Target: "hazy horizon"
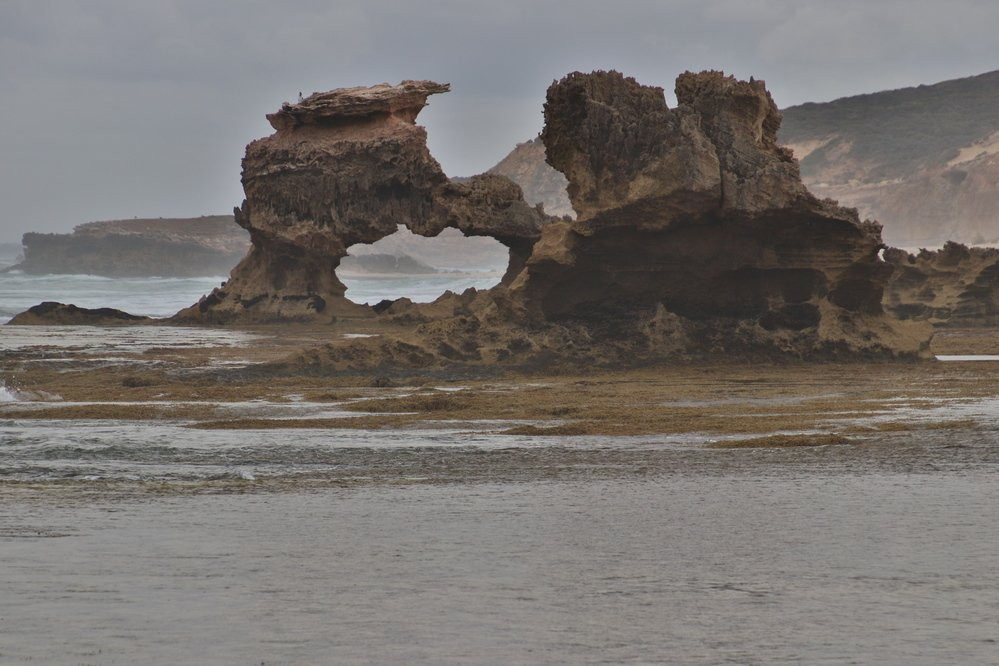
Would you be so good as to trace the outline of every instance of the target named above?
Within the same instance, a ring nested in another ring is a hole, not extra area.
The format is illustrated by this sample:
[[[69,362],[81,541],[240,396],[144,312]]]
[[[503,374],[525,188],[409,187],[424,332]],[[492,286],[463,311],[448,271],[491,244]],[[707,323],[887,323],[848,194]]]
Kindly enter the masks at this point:
[[[0,7],[0,53],[9,65],[0,74],[6,102],[0,112],[0,199],[0,242],[17,242],[26,231],[62,232],[93,220],[226,214],[241,201],[240,162],[246,143],[272,132],[263,116],[299,93],[421,77],[453,84],[451,93],[435,96],[417,121],[428,128],[430,149],[449,175],[469,175],[489,168],[516,145],[540,131],[543,98],[549,82],[575,70],[614,69],[671,92],[675,76],[684,70],[721,69],[742,78],[763,78],[780,107],[981,74],[999,67],[999,47],[990,33],[999,22],[999,4],[970,0],[948,3],[902,1],[822,3],[812,0],[716,0],[630,1],[608,6],[590,1],[484,4],[455,0],[416,3],[301,0],[287,3],[179,0],[149,6],[113,0],[87,2],[13,0]]]

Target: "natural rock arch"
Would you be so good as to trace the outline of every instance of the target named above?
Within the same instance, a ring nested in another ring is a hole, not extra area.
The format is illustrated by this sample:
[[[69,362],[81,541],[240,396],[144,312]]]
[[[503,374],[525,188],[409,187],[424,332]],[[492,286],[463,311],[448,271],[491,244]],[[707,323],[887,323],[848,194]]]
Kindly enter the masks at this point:
[[[401,223],[417,234],[432,236],[450,225],[470,235],[490,235],[510,248],[511,263],[499,287],[453,296],[424,307],[401,301],[378,310],[383,322],[399,324],[398,335],[336,343],[304,353],[296,364],[336,370],[382,367],[398,369],[467,363],[618,365],[706,355],[755,353],[804,357],[927,356],[931,327],[901,320],[882,309],[881,300],[891,269],[881,258],[880,226],[829,200],[819,201],[802,185],[796,160],[775,141],[781,115],[761,80],[745,82],[713,71],[682,74],[676,81],[677,108],[668,109],[662,88],[642,85],[616,72],[572,73],[548,89],[542,138],[548,162],[565,175],[576,220],[550,218],[524,202],[520,188],[505,177],[482,174],[462,183],[450,182],[427,150],[425,131],[413,122],[429,94],[446,91],[448,86],[422,80],[317,94],[268,116],[277,133],[248,145],[242,178],[247,197],[235,217],[250,232],[254,250],[234,270],[230,282],[178,316],[182,320],[333,320],[342,315],[376,316],[373,309],[348,302],[333,270],[350,244],[379,240]]]
[[[433,237],[416,235],[400,224],[394,233],[371,244],[352,245],[336,270],[338,278],[347,286],[346,297],[355,302],[371,305],[405,297],[415,302],[431,302],[449,291],[462,292],[469,288],[488,289],[498,284],[509,264],[509,248],[489,236],[466,236],[458,229],[449,226]]]
[[[373,316],[372,311],[345,298],[345,288],[334,271],[350,245],[374,242],[393,233],[399,223],[419,235],[434,236],[447,227],[456,227],[468,236],[488,235],[511,249],[506,281],[520,271],[547,218],[541,210],[526,203],[519,187],[505,177],[485,173],[458,184],[449,180],[426,146],[426,131],[414,122],[430,95],[447,91],[450,86],[429,81],[405,81],[398,85],[383,84],[318,93],[267,116],[276,133],[248,144],[243,163],[242,182],[247,199],[234,211],[237,223],[250,233],[253,249],[234,269],[227,283],[175,317],[179,320],[214,321],[332,321],[341,316]]]

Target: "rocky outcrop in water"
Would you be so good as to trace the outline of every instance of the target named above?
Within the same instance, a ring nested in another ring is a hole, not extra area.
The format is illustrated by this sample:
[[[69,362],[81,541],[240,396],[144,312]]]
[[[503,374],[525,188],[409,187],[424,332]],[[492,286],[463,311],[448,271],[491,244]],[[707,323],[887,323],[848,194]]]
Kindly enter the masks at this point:
[[[999,248],[972,248],[949,241],[940,251],[921,250],[918,254],[910,254],[898,249],[888,249],[883,256],[893,270],[884,301],[887,309],[900,318],[928,321],[936,326],[947,327],[999,327]]]
[[[682,75],[676,80],[677,109],[668,109],[662,88],[644,86],[615,72],[573,73],[548,89],[543,136],[548,162],[565,175],[576,220],[550,218],[525,203],[518,185],[499,175],[481,175],[461,184],[448,181],[426,148],[425,132],[413,122],[430,94],[446,91],[446,86],[425,81],[323,92],[269,116],[276,134],[248,145],[242,176],[247,199],[236,212],[236,221],[250,232],[253,248],[225,285],[174,319],[194,322],[293,320],[332,321],[345,314],[379,318],[384,335],[339,341],[300,353],[277,367],[290,372],[399,371],[500,364],[533,368],[619,366],[704,357],[917,357],[927,355],[931,328],[926,322],[903,321],[881,308],[884,290],[893,268],[877,256],[883,248],[878,224],[860,221],[855,211],[813,197],[800,181],[797,162],[775,139],[781,116],[761,81],[740,81],[716,71]],[[500,284],[489,291],[447,295],[421,306],[404,299],[370,308],[349,303],[334,271],[350,244],[373,242],[396,231],[396,223],[429,237],[450,226],[472,235],[492,236],[510,248],[510,266]]]
[[[151,318],[132,314],[113,308],[84,308],[71,304],[65,304],[47,301],[34,306],[12,318],[7,324],[12,325],[93,325],[97,326],[116,325],[134,325],[153,322]]]
[[[892,267],[880,260],[880,226],[859,220],[855,211],[813,197],[800,181],[796,160],[775,142],[781,116],[761,81],[743,82],[716,72],[681,75],[677,81],[678,108],[668,109],[661,88],[644,86],[615,72],[574,73],[549,88],[542,136],[550,163],[568,177],[568,192],[578,219],[548,221],[522,269],[488,292],[448,295],[425,307],[401,301],[384,308],[382,317],[408,327],[406,334],[334,344],[304,353],[289,363],[295,369],[425,368],[436,365],[508,363],[549,367],[562,363],[587,366],[616,365],[709,355],[875,356],[926,356],[931,330],[926,323],[904,322],[882,309],[881,300]]]
[[[13,268],[31,274],[88,274],[112,277],[181,277],[227,275],[232,268],[249,250],[249,239],[246,232],[234,225],[232,216],[207,216],[199,218],[114,220],[77,225],[72,234],[52,234],[28,233],[23,236],[24,260]]]
[[[480,174],[464,183],[451,183],[427,149],[425,130],[414,122],[430,95],[447,91],[449,86],[428,81],[405,81],[400,84],[341,89],[312,95],[296,105],[287,104],[267,118],[277,132],[248,146],[243,163],[243,184],[247,199],[235,212],[237,224],[249,231],[253,245],[251,252],[232,272],[230,280],[195,306],[179,313],[177,320],[206,322],[292,320],[333,321],[339,316],[364,316],[374,313],[344,298],[345,288],[334,272],[351,244],[374,242],[395,232],[398,223],[423,236],[434,236],[447,227],[456,227],[467,235],[488,235],[510,247],[511,266],[521,266],[539,234],[545,216],[524,202],[520,189],[507,178]]]
[[[837,350],[874,353],[917,353],[927,343],[929,332],[902,324],[881,309],[881,298],[890,270],[877,256],[882,245],[878,225],[858,220],[856,212],[813,197],[800,181],[796,161],[775,139],[781,116],[761,81],[742,82],[717,72],[681,75],[676,81],[677,109],[668,109],[660,88],[643,86],[614,72],[571,75],[549,88],[543,135],[549,162],[568,176],[568,192],[579,219],[549,224],[515,287],[529,308],[549,320],[580,321],[601,312],[614,318],[668,317],[693,340],[729,340],[728,346],[743,344],[776,348],[803,355]]]

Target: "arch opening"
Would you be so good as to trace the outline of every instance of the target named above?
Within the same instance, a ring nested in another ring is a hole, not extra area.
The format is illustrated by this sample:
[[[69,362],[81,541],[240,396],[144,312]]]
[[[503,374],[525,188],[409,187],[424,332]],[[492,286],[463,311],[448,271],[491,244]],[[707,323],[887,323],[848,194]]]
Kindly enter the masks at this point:
[[[447,291],[460,293],[468,288],[489,289],[499,283],[509,263],[509,249],[494,238],[482,236],[467,237],[457,228],[446,228],[436,237],[424,237],[413,233],[403,225],[399,225],[396,232],[371,244],[352,244],[336,270],[337,278],[348,288],[344,296],[355,303],[373,305],[385,300],[394,300],[405,297],[415,302],[431,302]]]

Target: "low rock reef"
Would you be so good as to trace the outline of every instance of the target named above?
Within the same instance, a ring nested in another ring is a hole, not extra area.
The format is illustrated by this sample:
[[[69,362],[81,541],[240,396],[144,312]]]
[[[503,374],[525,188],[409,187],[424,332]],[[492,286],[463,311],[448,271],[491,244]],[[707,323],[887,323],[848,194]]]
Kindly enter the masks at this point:
[[[120,325],[135,325],[155,322],[152,318],[132,314],[113,308],[84,308],[71,304],[64,304],[50,301],[46,301],[32,307],[27,310],[16,315],[8,324],[15,325],[82,325],[97,326]]]
[[[224,285],[172,319],[179,323],[343,322],[360,318],[379,321],[380,336],[338,341],[304,351],[278,365],[293,372],[392,371],[495,364],[519,368],[614,367],[710,357],[911,358],[927,357],[932,329],[927,322],[903,320],[881,306],[892,266],[879,258],[883,245],[878,224],[859,220],[856,211],[814,198],[801,183],[797,161],[775,138],[782,117],[762,81],[739,81],[718,71],[680,74],[676,82],[677,108],[668,108],[662,88],[642,85],[616,72],[572,73],[548,88],[542,139],[549,164],[565,175],[575,219],[555,217],[525,203],[521,189],[506,177],[487,173],[460,183],[450,182],[427,149],[425,130],[414,123],[429,95],[448,91],[448,85],[423,80],[318,93],[267,116],[276,132],[249,145],[243,163],[244,203],[235,211],[237,223],[249,232],[253,248]],[[398,222],[419,235],[432,236],[449,227],[499,240],[510,249],[510,263],[501,284],[487,291],[446,294],[432,304],[418,305],[403,299],[371,308],[350,302],[334,272],[350,244],[374,242],[394,232]]]

